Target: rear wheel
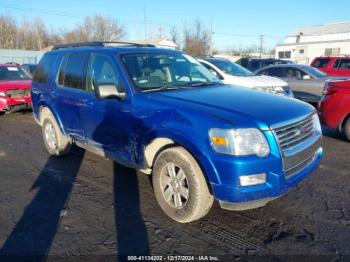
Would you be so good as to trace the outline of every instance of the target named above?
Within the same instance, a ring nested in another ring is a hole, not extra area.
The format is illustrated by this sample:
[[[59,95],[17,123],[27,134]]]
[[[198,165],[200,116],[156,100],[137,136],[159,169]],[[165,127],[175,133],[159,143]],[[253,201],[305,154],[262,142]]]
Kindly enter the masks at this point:
[[[63,135],[56,121],[52,116],[48,116],[43,122],[42,128],[42,132],[43,138],[46,148],[49,153],[50,154],[56,156],[61,156],[66,154],[70,152],[71,144],[72,146],[72,141],[70,138]]]
[[[152,178],[155,195],[158,202],[161,208],[169,217],[178,222],[183,223],[188,223],[200,219],[208,213],[213,203],[214,199],[210,192],[204,175],[196,160],[192,156],[191,154],[181,147],[175,147],[164,150],[157,158],[154,165]]]
[[[350,118],[349,116],[344,125],[344,134],[348,141],[350,141]]]

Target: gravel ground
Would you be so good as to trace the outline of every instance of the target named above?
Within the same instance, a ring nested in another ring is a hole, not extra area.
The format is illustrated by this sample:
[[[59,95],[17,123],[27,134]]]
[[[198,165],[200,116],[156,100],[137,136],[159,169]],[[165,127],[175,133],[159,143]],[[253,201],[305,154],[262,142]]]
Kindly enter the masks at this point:
[[[60,257],[83,256],[102,259],[117,255],[205,255],[218,256],[224,260],[235,257],[227,255],[235,255],[237,260],[244,261],[245,255],[266,255],[271,258],[283,260],[281,254],[294,261],[297,255],[318,255],[315,261],[333,261],[350,259],[350,144],[341,139],[333,130],[324,130],[325,136],[323,142],[325,156],[318,170],[310,177],[286,195],[259,209],[241,212],[233,212],[221,210],[216,203],[210,213],[200,221],[184,225],[171,221],[159,208],[154,197],[149,177],[117,164],[109,160],[76,148],[70,155],[60,158],[50,157],[46,152],[42,140],[40,127],[34,122],[31,113],[0,116],[0,255],[36,255],[35,260],[46,259],[45,255],[50,255],[49,260]]]

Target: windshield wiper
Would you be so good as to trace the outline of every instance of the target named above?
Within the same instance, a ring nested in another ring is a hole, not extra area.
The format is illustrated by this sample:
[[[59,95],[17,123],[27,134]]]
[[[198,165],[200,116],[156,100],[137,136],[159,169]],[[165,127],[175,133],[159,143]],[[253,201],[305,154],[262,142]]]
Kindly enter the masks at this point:
[[[152,88],[142,90],[142,92],[150,92],[163,91],[172,90],[183,89],[187,89],[190,87],[182,86],[160,86],[162,87]]]
[[[199,83],[195,82],[197,83],[193,83],[189,86],[194,87],[203,87],[207,86],[220,85],[224,85],[223,83],[217,82],[197,82]]]

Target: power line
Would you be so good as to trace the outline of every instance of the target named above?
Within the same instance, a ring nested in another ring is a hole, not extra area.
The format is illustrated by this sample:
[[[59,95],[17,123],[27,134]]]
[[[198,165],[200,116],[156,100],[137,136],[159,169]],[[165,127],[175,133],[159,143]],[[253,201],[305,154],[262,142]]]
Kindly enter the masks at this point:
[[[35,13],[40,14],[57,16],[71,18],[79,19],[83,19],[88,16],[88,14],[82,15],[84,14],[78,14],[59,11],[55,11],[46,9],[39,9],[26,6],[20,6],[2,2],[0,2],[0,5],[6,8],[20,11],[24,12]],[[139,24],[143,25],[146,21],[136,21],[120,19],[116,19],[119,21],[130,24]],[[165,23],[161,22],[147,21],[147,24],[152,25],[154,25],[173,26],[173,24]]]

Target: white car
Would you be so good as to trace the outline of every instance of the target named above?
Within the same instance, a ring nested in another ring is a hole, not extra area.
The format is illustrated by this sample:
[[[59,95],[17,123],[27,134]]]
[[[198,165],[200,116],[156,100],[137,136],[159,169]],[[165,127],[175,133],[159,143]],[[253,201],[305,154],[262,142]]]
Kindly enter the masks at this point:
[[[220,79],[223,83],[227,84],[231,84],[255,89],[280,95],[284,95],[290,97],[294,97],[292,91],[286,82],[280,79],[273,77],[260,75],[256,75],[250,71],[243,67],[226,59],[211,57],[205,58],[198,59],[198,61]]]

